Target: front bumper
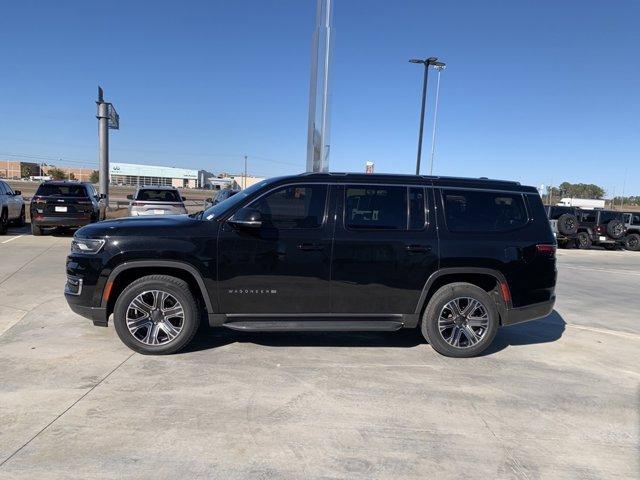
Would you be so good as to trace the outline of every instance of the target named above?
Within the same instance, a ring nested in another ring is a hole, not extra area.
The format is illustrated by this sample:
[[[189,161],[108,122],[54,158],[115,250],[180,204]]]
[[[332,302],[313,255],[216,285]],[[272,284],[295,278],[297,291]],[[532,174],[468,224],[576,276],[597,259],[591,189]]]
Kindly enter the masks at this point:
[[[86,318],[92,320],[93,324],[97,326],[102,326],[106,327],[108,324],[107,311],[105,307],[94,307],[77,304],[71,302],[68,294],[65,295],[70,308],[73,312]]]
[[[550,314],[553,310],[555,302],[555,296],[550,299],[550,300],[522,307],[507,309],[502,315],[502,325],[507,326],[543,318]]]

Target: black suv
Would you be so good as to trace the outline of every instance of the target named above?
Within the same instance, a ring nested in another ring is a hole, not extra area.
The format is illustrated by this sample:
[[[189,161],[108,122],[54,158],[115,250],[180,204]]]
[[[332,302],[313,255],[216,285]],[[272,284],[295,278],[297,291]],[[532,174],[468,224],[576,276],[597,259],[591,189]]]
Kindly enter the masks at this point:
[[[598,245],[602,246],[606,249],[614,249],[623,244],[626,232],[626,228],[624,222],[624,213],[615,211],[595,209],[596,210],[578,210],[578,224],[577,243],[579,248],[583,249],[587,249],[594,245]]]
[[[31,201],[30,210],[32,235],[42,235],[44,227],[78,227],[99,221],[99,197],[92,183],[83,183],[72,181],[46,181],[40,185],[35,195]]]
[[[577,208],[566,206],[545,206],[545,210],[549,219],[550,225],[556,239],[559,247],[571,248],[576,245],[578,226],[578,217],[579,213]]]
[[[204,313],[210,326],[221,326],[240,331],[391,331],[418,326],[433,348],[445,356],[464,357],[477,355],[490,345],[499,327],[543,317],[551,313],[555,298],[555,242],[538,191],[515,182],[402,175],[330,174],[281,177],[263,181],[204,211],[188,216],[169,216],[112,220],[85,227],[76,232],[67,261],[66,298],[72,310],[93,320],[95,325],[106,326],[111,313],[119,337],[133,350],[148,354],[165,354],[178,351],[190,342]]]

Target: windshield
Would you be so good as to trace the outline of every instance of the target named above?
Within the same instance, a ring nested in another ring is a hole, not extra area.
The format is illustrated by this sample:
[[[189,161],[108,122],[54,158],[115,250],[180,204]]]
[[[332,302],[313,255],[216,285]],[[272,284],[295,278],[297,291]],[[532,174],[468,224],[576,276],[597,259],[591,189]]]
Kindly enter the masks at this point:
[[[173,190],[161,189],[140,189],[135,200],[142,201],[167,202],[181,202],[181,199],[177,191]]]
[[[87,192],[84,186],[80,184],[76,185],[67,185],[45,184],[41,184],[36,193],[37,196],[48,196],[71,197],[88,197]]]
[[[231,208],[240,203],[254,192],[278,179],[269,179],[255,184],[243,190],[238,192],[227,199],[205,210],[202,216],[202,219],[211,220],[219,216]]]

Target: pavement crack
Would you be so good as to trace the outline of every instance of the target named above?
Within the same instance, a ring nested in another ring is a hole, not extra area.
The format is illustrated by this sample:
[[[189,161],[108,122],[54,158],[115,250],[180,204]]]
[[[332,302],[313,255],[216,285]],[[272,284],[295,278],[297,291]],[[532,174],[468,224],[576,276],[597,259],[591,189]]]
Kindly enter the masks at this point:
[[[125,359],[109,372],[98,382],[94,385],[51,421],[5,459],[0,464],[0,468],[4,466],[9,461],[57,421],[101,384],[120,368],[122,366],[135,354],[135,352],[128,355]]]

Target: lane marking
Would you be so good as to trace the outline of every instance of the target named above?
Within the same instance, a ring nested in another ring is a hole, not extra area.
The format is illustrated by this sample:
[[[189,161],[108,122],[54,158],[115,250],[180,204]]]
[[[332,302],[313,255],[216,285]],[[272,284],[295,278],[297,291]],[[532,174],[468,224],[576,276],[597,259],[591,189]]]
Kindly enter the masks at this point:
[[[16,236],[2,242],[0,242],[1,244],[5,244],[14,240],[18,238],[20,238],[24,236],[24,234],[22,234],[17,236]]]
[[[607,269],[588,267],[575,266],[561,265],[559,269],[563,269],[563,268],[576,270],[591,271],[610,273],[628,275],[636,276],[640,276],[640,272],[636,272],[627,270],[617,270]]]

